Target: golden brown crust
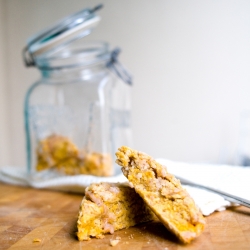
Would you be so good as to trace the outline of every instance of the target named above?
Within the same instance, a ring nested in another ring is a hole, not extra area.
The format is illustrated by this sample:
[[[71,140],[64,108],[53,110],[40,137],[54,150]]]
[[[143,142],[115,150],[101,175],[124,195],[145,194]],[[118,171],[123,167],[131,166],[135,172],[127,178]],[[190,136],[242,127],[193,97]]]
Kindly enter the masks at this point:
[[[79,240],[88,240],[92,237],[103,238],[106,233],[112,233],[117,230],[130,227],[142,222],[152,220],[154,215],[152,213],[138,194],[126,184],[112,183],[101,183],[97,184],[92,184],[86,188],[85,195],[82,201],[79,212],[77,224],[78,231],[77,236]]]
[[[120,148],[116,154],[117,158],[117,163],[122,166],[122,171],[136,191],[143,199],[164,225],[180,239],[184,243],[188,243],[199,235],[204,230],[205,220],[193,200],[187,192],[181,185],[180,181],[171,174],[167,172],[167,169],[152,158],[144,153],[133,150],[124,146]]]

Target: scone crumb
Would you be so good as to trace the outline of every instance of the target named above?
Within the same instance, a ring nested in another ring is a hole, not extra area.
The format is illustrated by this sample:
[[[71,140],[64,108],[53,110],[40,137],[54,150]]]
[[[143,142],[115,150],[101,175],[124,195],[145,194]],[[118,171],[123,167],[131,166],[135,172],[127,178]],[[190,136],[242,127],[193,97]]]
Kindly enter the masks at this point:
[[[127,238],[132,239],[134,238],[132,234]]]
[[[116,240],[121,240],[121,238],[122,237],[118,236],[117,235]]]
[[[120,241],[120,239],[116,239],[114,240],[110,239],[110,245],[112,246],[116,246]]]
[[[34,237],[33,242],[41,242],[41,239],[37,238],[35,238]]]

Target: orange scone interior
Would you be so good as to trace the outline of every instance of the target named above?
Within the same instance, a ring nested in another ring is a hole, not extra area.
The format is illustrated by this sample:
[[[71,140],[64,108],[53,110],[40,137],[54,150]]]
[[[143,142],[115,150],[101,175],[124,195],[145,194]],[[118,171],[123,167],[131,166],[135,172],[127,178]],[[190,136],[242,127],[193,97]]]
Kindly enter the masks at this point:
[[[81,204],[78,217],[77,226],[77,236],[79,240],[88,240],[92,237],[103,238],[106,233],[112,233],[117,230],[130,227],[142,222],[153,220],[153,215],[150,209],[146,205],[139,195],[135,191],[135,190],[126,184],[112,183],[99,183],[97,184],[92,184],[86,188],[84,197]]]
[[[167,172],[167,169],[145,153],[139,152],[128,147],[122,146],[124,147],[119,148],[116,154],[117,158],[117,163],[122,166],[122,170],[124,174],[137,193],[141,196],[146,203],[152,210],[162,223],[184,243],[188,243],[199,235],[200,235],[204,228],[205,221],[199,209],[196,205],[194,201],[185,189],[181,185],[180,181],[171,174]]]

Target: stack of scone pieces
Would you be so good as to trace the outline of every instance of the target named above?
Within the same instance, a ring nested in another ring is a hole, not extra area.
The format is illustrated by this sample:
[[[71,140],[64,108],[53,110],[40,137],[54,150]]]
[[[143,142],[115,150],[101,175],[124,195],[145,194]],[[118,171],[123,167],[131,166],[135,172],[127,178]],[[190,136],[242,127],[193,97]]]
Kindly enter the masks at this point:
[[[128,180],[128,184],[106,183],[93,184],[86,188],[85,195],[81,204],[77,224],[78,230],[77,235],[79,240],[88,240],[90,237],[103,238],[105,233],[112,233],[116,230],[130,227],[142,222],[153,220],[155,215],[164,224],[167,229],[177,236],[180,241],[184,243],[188,243],[201,234],[204,229],[205,221],[199,209],[196,205],[194,201],[187,192],[181,185],[180,181],[167,171],[166,167],[162,166],[149,156],[143,153],[124,146],[118,149],[116,162],[122,166],[122,171]]]

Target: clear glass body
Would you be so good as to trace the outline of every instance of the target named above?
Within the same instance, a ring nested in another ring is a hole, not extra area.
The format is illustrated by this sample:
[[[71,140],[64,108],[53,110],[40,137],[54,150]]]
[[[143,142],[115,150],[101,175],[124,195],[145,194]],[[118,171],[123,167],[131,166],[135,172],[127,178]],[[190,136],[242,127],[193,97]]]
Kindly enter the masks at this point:
[[[26,95],[25,104],[25,120],[27,151],[27,159],[28,171],[32,173],[45,170],[52,170],[62,174],[85,174],[99,176],[110,176],[120,174],[120,168],[115,163],[115,153],[118,147],[125,145],[131,146],[132,140],[130,118],[131,105],[130,94],[130,86],[122,81],[105,66],[110,59],[107,44],[99,43],[98,46],[81,48],[69,46],[53,55],[49,55],[35,59],[41,71],[41,79],[31,86]]]

